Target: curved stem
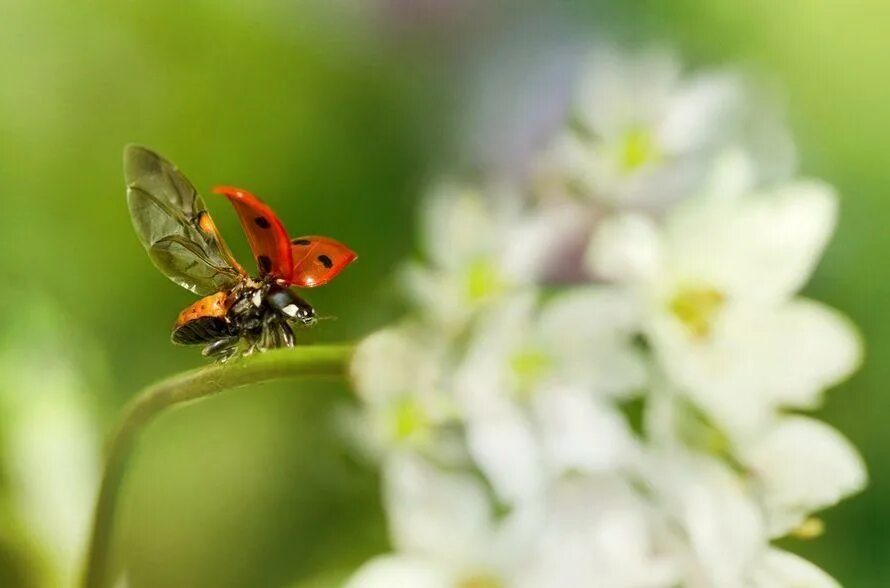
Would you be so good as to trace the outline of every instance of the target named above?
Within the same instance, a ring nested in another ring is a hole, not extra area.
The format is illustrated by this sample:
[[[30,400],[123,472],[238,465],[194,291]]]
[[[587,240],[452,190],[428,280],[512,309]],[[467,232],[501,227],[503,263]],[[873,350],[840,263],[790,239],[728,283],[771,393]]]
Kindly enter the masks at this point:
[[[291,349],[282,349],[254,355],[227,364],[211,366],[178,374],[145,388],[125,408],[119,425],[110,441],[95,512],[83,585],[87,588],[103,588],[108,585],[111,541],[119,492],[128,461],[140,433],[155,416],[169,407],[210,396],[231,388],[285,378],[306,377],[344,376],[352,348],[348,346],[308,346]]]

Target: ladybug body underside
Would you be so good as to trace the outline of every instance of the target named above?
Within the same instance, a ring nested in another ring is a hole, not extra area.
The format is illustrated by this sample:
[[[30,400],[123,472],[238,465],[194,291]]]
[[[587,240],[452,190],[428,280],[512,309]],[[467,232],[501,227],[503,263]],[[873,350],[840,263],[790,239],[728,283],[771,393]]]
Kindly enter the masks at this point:
[[[242,351],[249,353],[280,347],[293,347],[294,335],[291,323],[308,326],[316,322],[314,309],[305,301],[289,290],[273,282],[267,281],[256,283],[251,280],[238,285],[232,291],[222,292],[205,297],[181,312],[171,335],[173,343],[185,345],[206,344],[203,354],[224,361]]]

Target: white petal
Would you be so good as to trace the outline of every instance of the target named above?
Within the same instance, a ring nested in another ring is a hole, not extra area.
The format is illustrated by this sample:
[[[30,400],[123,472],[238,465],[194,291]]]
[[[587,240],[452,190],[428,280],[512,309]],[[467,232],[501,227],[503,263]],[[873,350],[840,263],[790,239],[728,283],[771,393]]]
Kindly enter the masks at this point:
[[[689,572],[694,577],[709,578],[700,585],[727,588],[740,587],[749,567],[760,555],[766,540],[762,519],[757,506],[750,497],[741,480],[720,463],[697,456],[679,454],[662,458],[659,463],[665,470],[656,484],[656,490],[664,503],[663,508],[677,514],[688,542],[695,565]]]
[[[761,302],[774,302],[786,299],[801,288],[809,277],[829,238],[835,224],[837,204],[835,194],[829,186],[814,182],[798,182],[761,196],[754,196],[724,205],[714,205],[706,199],[691,201],[669,219],[666,238],[672,269],[678,279],[714,287],[724,292],[728,297]]]
[[[688,81],[672,95],[668,103],[664,119],[660,124],[658,135],[663,148],[672,153],[682,153],[694,150],[707,148],[733,130],[743,97],[740,81],[735,75],[723,73],[701,75]]]
[[[510,228],[506,236],[500,263],[505,278],[512,284],[540,283],[545,280],[556,281],[576,281],[584,277],[581,259],[588,242],[593,221],[590,208],[572,204],[566,201],[545,207],[532,214],[527,215]]]
[[[687,156],[674,159],[668,163],[656,161],[642,166],[639,170],[629,175],[623,174],[612,190],[618,194],[611,199],[620,207],[636,210],[651,216],[656,217],[683,201],[700,193],[708,178],[715,152],[705,151],[701,153],[692,153]]]
[[[610,280],[628,283],[645,282],[657,278],[663,262],[661,239],[657,228],[650,218],[638,214],[626,213],[609,218],[598,226],[588,250],[587,259],[592,271],[597,275]]]
[[[429,345],[426,345],[419,330],[408,327],[395,327],[385,329],[372,334],[364,339],[357,347],[350,366],[350,371],[356,391],[365,402],[372,404],[384,403],[396,397],[412,393],[417,394],[431,389],[434,385],[437,372],[437,358]]]
[[[775,313],[769,339],[763,337],[760,348],[764,357],[763,382],[771,387],[766,393],[783,406],[798,408],[812,408],[817,406],[823,390],[843,381],[860,365],[862,358],[862,342],[850,321],[838,312],[818,302],[798,298]]]
[[[623,416],[617,409],[595,400],[591,394],[583,390],[565,389],[551,389],[534,394],[533,403],[536,420],[549,467],[556,472],[577,471],[592,473],[619,469],[636,460],[639,449]]]
[[[776,406],[776,401],[767,395],[760,380],[764,370],[756,344],[763,340],[764,332],[759,328],[773,326],[767,321],[753,321],[735,320],[735,315],[723,319],[704,341],[691,336],[685,327],[672,316],[654,316],[647,332],[661,369],[678,392],[686,396],[714,422],[731,434],[750,432],[770,418]]]
[[[465,358],[454,377],[454,397],[460,414],[464,421],[469,452],[502,501],[511,505],[537,493],[543,482],[543,469],[535,436],[530,422],[519,402],[519,392],[511,363],[514,350],[522,347],[529,331],[531,314],[535,301],[533,296],[520,295],[508,298],[479,324]]]
[[[535,340],[553,359],[553,375],[549,380],[559,385],[579,386],[603,395],[623,395],[636,391],[645,383],[646,367],[638,351],[631,342],[632,335],[638,331],[639,319],[636,300],[618,288],[596,287],[575,290],[552,299],[541,311]]]
[[[676,570],[672,562],[656,554],[653,512],[626,482],[614,475],[564,479],[556,488],[546,505],[546,520],[537,535],[534,548],[521,571],[519,587],[548,586],[595,586],[605,588],[638,588],[672,586],[676,581]]]
[[[756,164],[748,152],[738,148],[726,148],[715,158],[708,182],[704,185],[702,199],[709,204],[720,203],[730,203],[750,194],[756,188],[757,173]]]
[[[829,426],[811,418],[795,416],[783,418],[774,428],[742,450],[742,459],[759,484],[769,519],[771,536],[781,536],[800,524],[812,512],[835,504],[845,497],[863,489],[866,483],[866,474],[863,461],[850,442]]]
[[[797,300],[777,308],[754,306],[728,305],[705,340],[693,338],[673,316],[656,317],[651,323],[649,333],[661,366],[679,388],[733,436],[748,437],[770,422],[774,411],[782,407],[812,408],[818,405],[824,390],[845,378],[858,366],[861,356],[861,342],[847,320],[821,304],[804,300]]]
[[[398,275],[398,279],[410,302],[418,309],[421,316],[432,324],[443,329],[446,335],[456,332],[463,326],[473,310],[467,302],[465,290],[462,286],[459,275],[453,272],[432,269],[419,263],[409,262],[402,267]]]
[[[629,128],[649,127],[662,116],[670,95],[679,79],[680,69],[677,59],[668,51],[658,48],[634,54],[624,54],[607,47],[599,47],[593,52],[580,81],[576,105],[581,118],[598,135],[609,138],[624,132]]]
[[[813,564],[793,554],[777,549],[771,549],[765,556],[753,575],[750,588],[789,588],[793,587],[810,588],[841,588],[839,583]]]
[[[478,480],[467,474],[446,473],[415,455],[405,452],[393,455],[385,464],[384,475],[385,503],[393,545],[401,552],[425,557],[440,563],[458,567],[467,562],[473,562],[488,540],[491,523],[490,507],[484,489]]]
[[[603,340],[627,337],[639,330],[640,317],[636,299],[622,289],[604,286],[575,289],[551,299],[541,312],[539,322],[541,335],[550,343],[559,344],[566,336],[571,340],[567,346],[573,346],[582,338],[590,338],[601,344]]]
[[[512,509],[499,520],[495,533],[489,548],[489,566],[492,571],[498,571],[504,584],[511,586],[527,575],[526,567],[533,553],[543,525],[549,515],[543,500],[525,502]],[[512,583],[506,579],[513,579]]]
[[[423,231],[425,250],[433,261],[442,268],[451,269],[458,268],[473,260],[490,252],[493,235],[493,218],[480,193],[472,187],[451,183],[441,183],[433,188],[424,204]]]
[[[454,578],[442,568],[431,561],[404,555],[378,556],[363,565],[345,584],[345,588],[454,588]]]
[[[545,473],[536,436],[528,419],[517,407],[505,402],[500,409],[467,420],[466,425],[469,450],[475,462],[485,475],[499,497],[504,503],[512,505],[534,498],[539,494],[545,483]]]
[[[515,396],[509,365],[514,352],[525,344],[531,331],[531,321],[537,298],[533,292],[523,292],[509,297],[502,298],[496,308],[482,318],[473,333],[465,358],[454,376],[454,394],[463,414],[468,418],[486,417],[487,413],[500,411],[504,402],[513,400]]]

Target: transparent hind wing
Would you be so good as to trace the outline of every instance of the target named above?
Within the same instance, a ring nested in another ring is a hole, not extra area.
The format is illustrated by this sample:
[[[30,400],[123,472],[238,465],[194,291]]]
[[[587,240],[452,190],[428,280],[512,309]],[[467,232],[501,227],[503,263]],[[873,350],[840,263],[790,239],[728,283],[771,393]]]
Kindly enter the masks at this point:
[[[246,274],[233,257],[216,229],[202,199],[193,186],[174,164],[149,149],[135,145],[128,145],[124,151],[124,171],[127,187],[127,199],[131,217],[136,233],[156,267],[175,283],[201,296],[229,289],[239,282]]]

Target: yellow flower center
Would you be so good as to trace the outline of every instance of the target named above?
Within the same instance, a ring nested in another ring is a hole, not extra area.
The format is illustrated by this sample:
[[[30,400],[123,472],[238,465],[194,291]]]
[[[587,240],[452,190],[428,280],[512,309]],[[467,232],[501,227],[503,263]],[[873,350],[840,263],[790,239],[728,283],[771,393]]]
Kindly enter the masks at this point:
[[[466,294],[469,302],[478,302],[503,290],[505,286],[504,282],[496,269],[490,261],[486,259],[479,259],[468,266],[465,280]]]
[[[553,362],[551,356],[547,354],[544,350],[533,346],[521,348],[510,357],[510,367],[518,382],[519,387],[523,390],[528,390],[533,386],[551,370]]]
[[[410,397],[406,397],[395,405],[391,418],[392,433],[397,441],[405,441],[420,434],[429,428],[430,422],[428,418],[416,400]]]
[[[815,517],[809,517],[789,533],[794,537],[804,540],[808,540],[817,538],[824,534],[825,530],[825,524],[822,519]]]
[[[623,173],[629,174],[637,170],[645,164],[657,161],[662,157],[652,133],[644,128],[635,128],[626,132],[621,139],[618,151],[620,168]]]
[[[488,573],[483,573],[481,574],[475,574],[461,580],[458,584],[456,588],[502,588],[506,585],[498,578]]]
[[[710,287],[694,287],[681,290],[672,300],[670,304],[670,310],[696,339],[705,339],[710,335],[717,313],[723,306],[725,302],[725,297],[722,292]]]

